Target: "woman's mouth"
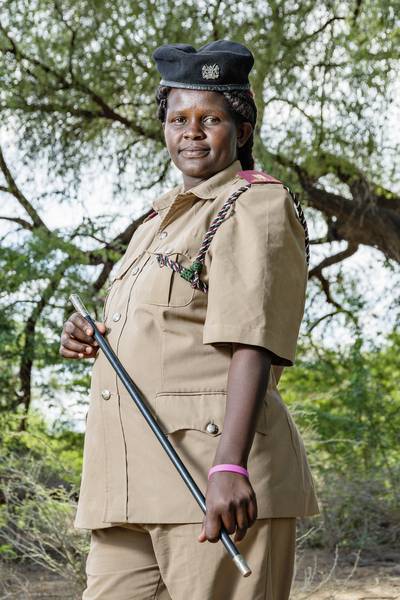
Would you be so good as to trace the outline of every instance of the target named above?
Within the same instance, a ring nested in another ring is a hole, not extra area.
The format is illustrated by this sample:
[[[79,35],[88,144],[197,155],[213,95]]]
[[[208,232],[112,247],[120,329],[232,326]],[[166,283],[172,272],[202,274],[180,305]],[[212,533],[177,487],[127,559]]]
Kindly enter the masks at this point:
[[[196,158],[203,157],[209,154],[210,150],[208,148],[196,147],[188,147],[181,150],[180,149],[180,154],[186,158]]]

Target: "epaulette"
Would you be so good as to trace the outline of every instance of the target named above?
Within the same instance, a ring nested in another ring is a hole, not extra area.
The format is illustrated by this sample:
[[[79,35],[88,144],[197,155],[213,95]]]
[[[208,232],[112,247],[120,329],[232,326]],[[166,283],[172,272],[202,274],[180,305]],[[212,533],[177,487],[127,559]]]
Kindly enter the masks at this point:
[[[158,215],[158,213],[154,211],[154,212],[149,215],[143,222],[143,224],[147,222],[153,218]]]
[[[262,184],[271,183],[284,184],[268,174],[261,172],[249,170],[245,170],[247,171],[242,171],[237,173],[237,177],[245,180],[251,184]]]

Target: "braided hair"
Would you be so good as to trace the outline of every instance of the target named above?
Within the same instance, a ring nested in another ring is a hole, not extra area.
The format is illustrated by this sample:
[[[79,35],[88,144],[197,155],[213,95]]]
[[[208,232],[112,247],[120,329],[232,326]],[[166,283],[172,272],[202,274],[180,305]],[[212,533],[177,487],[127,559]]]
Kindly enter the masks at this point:
[[[248,91],[231,91],[227,92],[217,92],[223,95],[230,109],[233,113],[235,121],[239,125],[245,122],[249,122],[252,126],[253,130],[247,142],[240,148],[238,148],[238,159],[240,160],[243,170],[254,170],[254,164],[253,148],[254,142],[254,133],[257,117],[257,109],[253,98]],[[158,107],[157,114],[157,118],[162,124],[166,121],[168,97],[173,88],[161,85],[157,88],[155,96]]]

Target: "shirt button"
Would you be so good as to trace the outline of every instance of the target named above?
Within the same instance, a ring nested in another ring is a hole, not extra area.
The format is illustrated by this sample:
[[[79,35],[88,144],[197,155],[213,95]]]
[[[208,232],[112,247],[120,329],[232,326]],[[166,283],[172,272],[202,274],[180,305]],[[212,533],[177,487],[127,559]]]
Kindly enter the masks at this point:
[[[121,314],[120,313],[116,313],[113,317],[113,321],[116,322],[120,320],[121,316]]]
[[[102,398],[105,400],[109,400],[109,399],[111,396],[111,394],[109,390],[103,390],[101,394]]]
[[[136,275],[134,274],[138,273],[139,269],[139,267],[135,267],[132,271],[132,275]]]
[[[170,248],[166,250],[165,253],[166,254],[171,254],[173,252],[174,248]]]
[[[159,239],[165,239],[163,238],[167,237],[168,233],[165,231],[161,233],[159,237]]]
[[[214,435],[218,433],[219,429],[218,426],[213,423],[209,423],[206,428],[207,432]]]

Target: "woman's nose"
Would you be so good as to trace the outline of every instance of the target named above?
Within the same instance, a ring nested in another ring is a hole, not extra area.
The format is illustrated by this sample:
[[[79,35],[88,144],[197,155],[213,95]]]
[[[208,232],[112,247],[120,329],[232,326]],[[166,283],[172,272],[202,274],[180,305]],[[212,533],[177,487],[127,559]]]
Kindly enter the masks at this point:
[[[184,132],[184,137],[188,139],[202,139],[206,136],[200,124],[196,122],[189,122]]]

